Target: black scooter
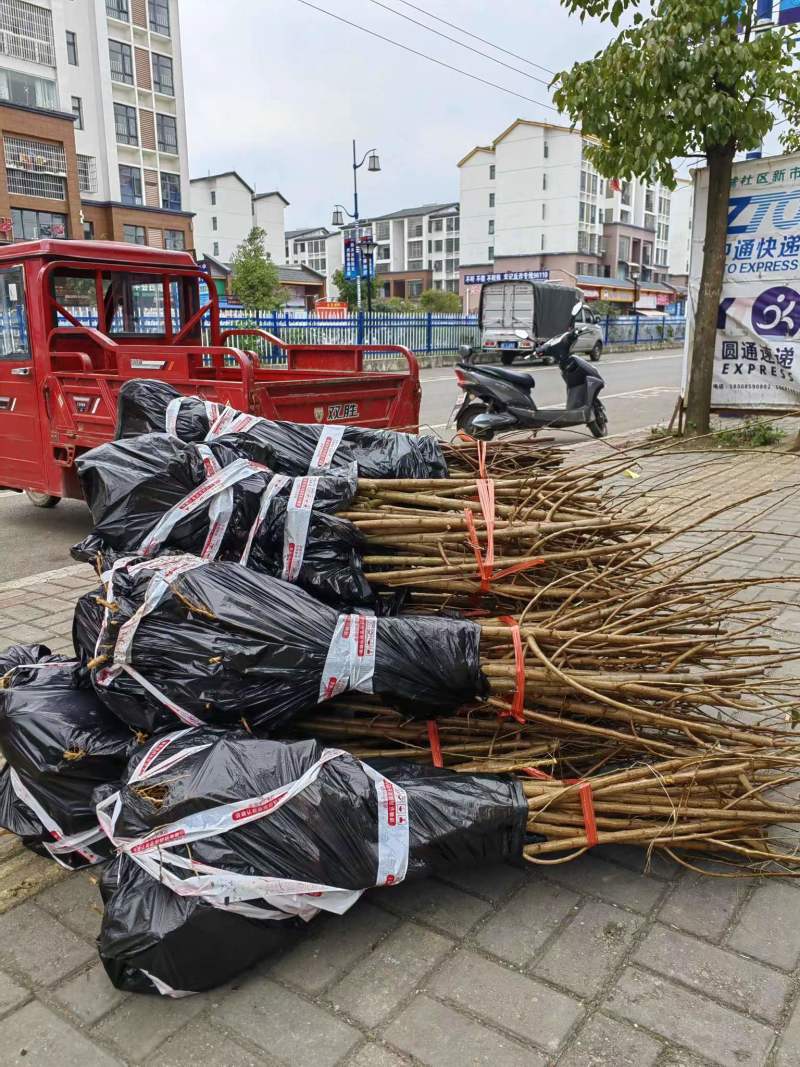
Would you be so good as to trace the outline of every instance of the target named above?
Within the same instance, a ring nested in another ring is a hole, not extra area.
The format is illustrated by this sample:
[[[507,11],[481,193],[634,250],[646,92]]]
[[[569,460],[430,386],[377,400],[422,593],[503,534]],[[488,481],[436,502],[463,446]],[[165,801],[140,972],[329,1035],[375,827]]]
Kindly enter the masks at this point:
[[[455,418],[457,429],[478,440],[490,440],[497,434],[529,429],[587,426],[594,437],[606,437],[608,430],[607,414],[598,394],[606,384],[594,365],[570,353],[580,333],[575,321],[583,305],[578,303],[572,310],[573,324],[568,331],[547,341],[536,350],[537,355],[550,358],[558,363],[567,391],[567,400],[565,409],[539,409],[531,396],[536,381],[531,374],[499,367],[485,366],[475,367],[465,359],[456,366],[456,379],[465,396]]]

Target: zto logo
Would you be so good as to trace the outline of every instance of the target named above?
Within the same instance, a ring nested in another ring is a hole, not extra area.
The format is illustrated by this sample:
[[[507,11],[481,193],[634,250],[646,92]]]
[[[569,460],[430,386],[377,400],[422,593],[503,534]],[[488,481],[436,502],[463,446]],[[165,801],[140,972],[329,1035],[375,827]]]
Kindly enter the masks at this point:
[[[774,287],[765,291],[755,300],[752,310],[752,327],[760,335],[766,337],[794,337],[800,330],[800,293],[790,287]]]
[[[769,222],[769,228],[780,230],[790,230],[800,225],[800,188],[787,192],[774,192],[741,197],[731,197],[729,203],[728,234],[756,234],[761,230],[765,222]]]
[[[325,413],[323,407],[314,407],[314,417],[317,422],[321,423],[323,419]]]

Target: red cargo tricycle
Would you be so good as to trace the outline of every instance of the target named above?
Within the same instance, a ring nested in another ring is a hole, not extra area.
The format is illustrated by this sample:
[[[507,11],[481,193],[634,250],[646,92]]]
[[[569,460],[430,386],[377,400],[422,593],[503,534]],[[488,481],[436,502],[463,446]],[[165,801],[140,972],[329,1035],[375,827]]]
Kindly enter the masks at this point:
[[[216,288],[189,253],[108,242],[44,240],[11,244],[0,249],[0,487],[24,490],[37,506],[53,506],[63,497],[81,497],[74,458],[114,436],[117,393],[124,382],[132,378],[157,378],[180,391],[271,419],[326,423],[343,422],[367,427],[418,430],[420,387],[417,361],[407,347],[383,345],[302,345],[286,343],[264,331],[249,328],[221,330]],[[269,365],[245,346],[248,337],[281,356],[281,366]],[[383,353],[396,355],[407,364],[402,371],[369,369]],[[201,298],[201,282],[208,295]]]

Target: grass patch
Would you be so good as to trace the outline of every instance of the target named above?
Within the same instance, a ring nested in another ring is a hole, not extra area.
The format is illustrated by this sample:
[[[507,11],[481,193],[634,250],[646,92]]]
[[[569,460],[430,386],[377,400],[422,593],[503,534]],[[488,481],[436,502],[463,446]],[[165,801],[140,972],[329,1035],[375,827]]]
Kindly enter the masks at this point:
[[[720,446],[732,448],[764,448],[779,444],[786,437],[786,431],[776,426],[768,420],[757,418],[747,420],[741,426],[719,431],[715,435],[714,440]]]

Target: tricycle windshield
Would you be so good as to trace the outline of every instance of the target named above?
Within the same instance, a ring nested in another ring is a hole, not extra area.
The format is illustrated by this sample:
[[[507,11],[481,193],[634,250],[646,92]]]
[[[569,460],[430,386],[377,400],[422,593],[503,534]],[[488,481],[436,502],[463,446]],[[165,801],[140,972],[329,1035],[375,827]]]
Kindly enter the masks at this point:
[[[0,360],[28,360],[30,356],[30,349],[24,291],[24,276],[22,267],[0,268]]]
[[[121,270],[89,270],[69,267],[56,270],[52,275],[52,292],[56,305],[53,311],[56,326],[78,325],[94,327],[112,338],[171,338],[179,334],[192,317],[198,307],[197,284],[194,277]]]

